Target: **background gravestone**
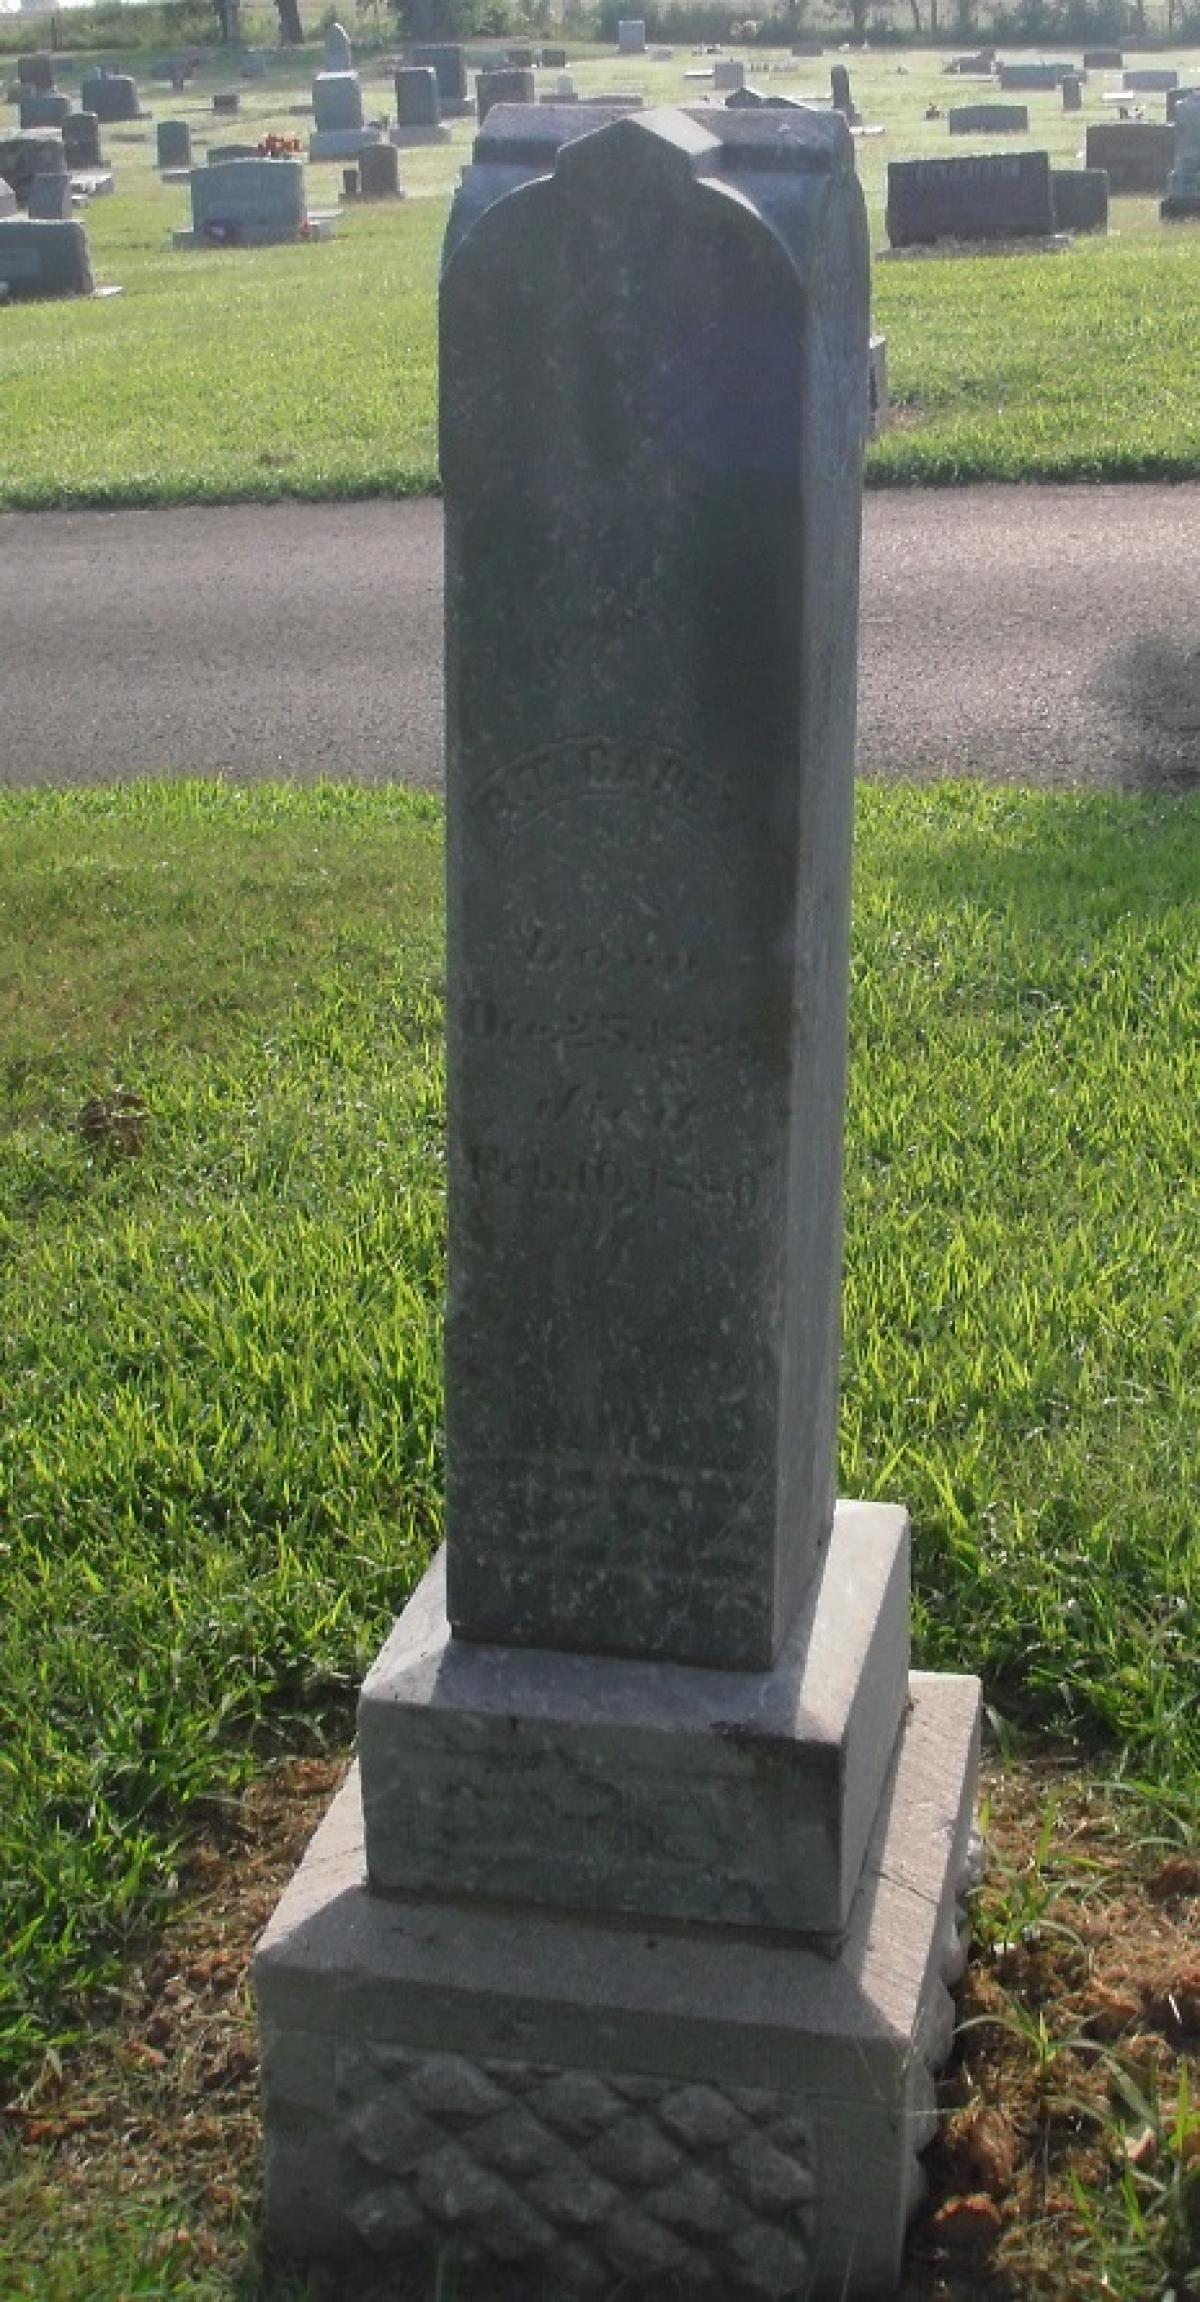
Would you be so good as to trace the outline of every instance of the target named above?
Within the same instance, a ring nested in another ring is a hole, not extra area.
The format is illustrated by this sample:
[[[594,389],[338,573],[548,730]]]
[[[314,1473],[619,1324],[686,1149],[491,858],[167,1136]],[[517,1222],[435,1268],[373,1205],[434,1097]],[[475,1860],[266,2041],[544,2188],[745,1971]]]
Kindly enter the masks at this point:
[[[194,241],[224,246],[266,245],[298,240],[307,221],[304,169],[300,159],[245,158],[217,161],[193,170],[190,178]]]
[[[692,2297],[866,2296],[896,2277],[919,2149],[937,2127],[930,2065],[947,2049],[978,1710],[976,1682],[908,1676],[905,1514],[833,1499],[858,544],[868,327],[867,225],[845,122],[827,114],[718,109],[628,117],[499,105],[478,139],[447,230],[439,339],[447,604],[448,1137],[447,1542],[363,1688],[361,1758],[258,1950],[270,2239],[294,2253],[396,2269],[414,2245],[591,2295],[666,2274]]]
[[[1103,121],[1090,124],[1086,132],[1086,164],[1089,170],[1103,170],[1108,176],[1110,192],[1114,196],[1164,193],[1174,161],[1176,128],[1173,123],[1144,121]]]
[[[498,104],[529,104],[535,101],[535,77],[533,71],[514,68],[503,68],[478,74],[476,85],[476,100],[479,124],[482,125],[492,107]]]
[[[1179,72],[1173,68],[1159,67],[1125,68],[1122,78],[1122,87],[1128,93],[1162,93],[1176,88],[1179,83]]]
[[[19,124],[22,129],[50,127],[60,128],[63,121],[72,110],[71,99],[63,93],[32,90],[22,94],[19,104]]]
[[[624,55],[643,55],[646,48],[646,25],[644,20],[619,20],[617,28],[618,37],[617,42],[619,52]]]
[[[889,242],[894,247],[929,244],[945,237],[964,241],[1052,236],[1055,226],[1049,157],[1044,153],[965,156],[961,158],[889,162],[886,220]]]
[[[1083,94],[1083,84],[1078,75],[1064,75],[1061,84],[1061,100],[1064,113],[1077,113],[1082,110]]]
[[[440,106],[444,117],[462,116],[476,110],[468,88],[465,53],[460,44],[435,44],[416,45],[410,53],[413,65],[433,67],[437,76]]]
[[[948,127],[950,135],[1028,133],[1029,127],[1028,107],[1006,104],[983,104],[950,107],[947,113]]]
[[[192,166],[192,140],[190,123],[184,119],[171,119],[158,122],[156,132],[156,163],[159,169],[184,169]]]
[[[90,296],[96,291],[84,226],[76,221],[45,221],[16,218],[0,221],[0,277],[8,282],[13,300]]]
[[[365,201],[403,198],[399,170],[399,153],[394,144],[381,142],[366,147],[360,155],[358,164],[359,196]]]
[[[104,124],[136,121],[142,117],[137,83],[131,76],[103,71],[85,76],[82,82],[80,108],[93,113]]]
[[[352,71],[325,71],[315,77],[312,84],[314,130],[309,142],[309,155],[314,161],[356,157],[365,145],[378,140],[378,131],[365,125],[362,89],[358,74]]]
[[[324,46],[324,65],[327,72],[336,74],[347,73],[352,69],[352,44],[349,34],[341,23],[335,21],[327,30]]]
[[[432,143],[447,140],[450,131],[442,122],[437,75],[432,67],[407,66],[398,68],[394,78],[397,106],[397,139],[406,144]]]
[[[67,166],[65,151],[60,144],[56,166],[41,168],[34,177],[29,190],[27,212],[31,219],[46,221],[64,221],[72,216],[71,181]]]
[[[96,116],[81,110],[70,112],[61,124],[61,133],[68,166],[71,170],[88,171],[102,169],[105,164],[101,143],[100,124]]]
[[[1179,221],[1200,216],[1200,93],[1186,95],[1176,106],[1174,117],[1175,142],[1172,168],[1167,182],[1166,195],[1160,206],[1160,216],[1165,221]]]
[[[1070,232],[1107,231],[1109,219],[1109,180],[1104,170],[1084,169],[1052,170],[1052,188],[1056,230]]]
[[[44,92],[52,92],[55,86],[54,58],[49,54],[38,52],[17,56],[17,80],[23,87]]]

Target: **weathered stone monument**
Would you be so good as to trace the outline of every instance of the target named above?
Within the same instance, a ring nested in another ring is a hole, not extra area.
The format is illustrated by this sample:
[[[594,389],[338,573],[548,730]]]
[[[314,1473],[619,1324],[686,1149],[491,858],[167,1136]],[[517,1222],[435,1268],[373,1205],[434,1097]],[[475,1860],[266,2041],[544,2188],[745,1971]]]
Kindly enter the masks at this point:
[[[1055,225],[1059,232],[1107,232],[1109,222],[1109,181],[1104,170],[1081,168],[1077,169],[1053,169],[1051,175]]]
[[[1179,71],[1169,67],[1134,67],[1123,69],[1122,88],[1126,93],[1164,93],[1177,87],[1179,83]]]
[[[1061,81],[1061,99],[1063,113],[1077,113],[1082,110],[1083,100],[1083,82],[1078,74],[1066,74]]]
[[[104,168],[106,164],[101,142],[100,123],[96,116],[84,110],[73,111],[63,119],[60,130],[68,167],[74,171],[88,172]]]
[[[713,88],[716,93],[734,93],[745,85],[745,64],[738,58],[717,58],[713,67]]]
[[[1103,170],[1107,175],[1112,196],[1164,193],[1174,161],[1176,125],[1154,121],[1103,121],[1090,124],[1086,132],[1086,163],[1089,170]]]
[[[437,74],[432,66],[405,66],[397,69],[394,76],[397,110],[396,142],[412,146],[446,141],[451,131],[442,121]]]
[[[665,2274],[696,2297],[867,2296],[895,2279],[949,2031],[974,1770],[977,1682],[908,1674],[907,1518],[897,1506],[834,1501],[858,553],[868,339],[868,233],[845,122],[828,114],[700,110],[603,119],[545,106],[495,112],[450,217],[441,299],[441,445],[446,514],[450,1271],[446,1356],[447,1540],[363,1688],[360,1759],[258,1950],[270,2239],[297,2255],[392,2264],[423,2243],[594,2296]]]
[[[1066,76],[1078,76],[1078,66],[1068,61],[1025,61],[1001,63],[998,69],[999,84],[1002,90],[1023,91],[1054,90]]]
[[[1056,229],[1049,159],[1045,151],[892,162],[888,165],[886,226],[892,248],[935,243],[941,238],[967,242],[1030,237],[1052,237]]]
[[[64,148],[59,142],[54,164],[40,168],[33,178],[29,190],[26,210],[30,218],[41,221],[65,221],[72,217],[72,186]]]
[[[18,111],[19,123],[22,130],[51,127],[61,129],[62,122],[72,110],[71,98],[65,94],[56,91],[48,92],[33,89],[21,94]]]
[[[617,44],[619,53],[623,55],[643,55],[646,49],[646,25],[644,20],[632,19],[619,20],[617,28],[618,38]]]
[[[981,103],[950,107],[947,112],[949,135],[1029,133],[1029,107],[999,103]]]
[[[192,164],[192,143],[190,123],[185,119],[167,119],[159,122],[156,129],[156,164],[159,169],[189,169]]]
[[[102,70],[84,77],[81,89],[80,108],[93,113],[104,125],[136,121],[143,117],[137,84],[131,76]]]
[[[405,197],[400,179],[399,152],[393,142],[381,142],[364,148],[358,161],[359,195],[364,201],[395,200]]]
[[[482,125],[492,107],[498,104],[532,105],[536,97],[535,75],[532,70],[503,67],[489,71],[480,71],[476,81],[476,101],[479,124]]]
[[[54,91],[55,84],[54,57],[42,51],[17,56],[17,81],[24,88],[46,92]]]
[[[859,117],[853,102],[848,68],[841,64],[835,64],[831,69],[831,106],[846,119],[848,124],[856,124]]]
[[[465,116],[474,112],[475,106],[468,88],[465,53],[461,45],[436,43],[415,46],[410,53],[413,65],[432,67],[437,75],[441,113],[444,118]]]
[[[347,73],[352,69],[352,44],[348,32],[340,22],[335,21],[327,30],[324,46],[324,67],[327,72],[336,74]]]
[[[1160,204],[1160,216],[1163,221],[1191,220],[1200,217],[1200,92],[1187,95],[1176,106],[1174,116],[1175,143],[1173,164],[1167,183],[1166,194]]]
[[[308,212],[304,166],[300,159],[247,157],[218,159],[213,155],[206,166],[193,169],[189,178],[192,212],[192,229],[174,234],[174,243],[178,248],[262,246],[328,236],[328,227],[337,220],[340,211]]]
[[[378,130],[365,125],[362,89],[358,74],[350,70],[334,71],[327,70],[316,75],[312,84],[314,130],[309,142],[309,157],[315,161],[355,158],[365,145],[378,140]]]
[[[94,296],[115,291],[96,291],[85,229],[80,222],[7,217],[0,221],[0,278],[6,282],[13,301]]]

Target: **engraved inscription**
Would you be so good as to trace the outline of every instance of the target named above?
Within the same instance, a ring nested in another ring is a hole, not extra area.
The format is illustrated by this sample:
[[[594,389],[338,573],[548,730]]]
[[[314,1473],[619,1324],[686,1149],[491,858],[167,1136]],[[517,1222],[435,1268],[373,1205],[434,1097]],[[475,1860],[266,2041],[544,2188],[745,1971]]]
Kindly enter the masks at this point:
[[[668,745],[651,738],[629,740],[584,735],[544,744],[497,770],[481,786],[475,796],[484,815],[505,832],[512,831],[556,807],[581,798],[621,798],[655,803],[719,829],[723,820],[733,821],[736,814],[727,790]]]
[[[656,1161],[638,1161],[606,1154],[560,1158],[537,1146],[515,1148],[499,1144],[467,1145],[461,1155],[461,1172],[475,1187],[494,1186],[546,1192],[581,1202],[596,1201],[635,1205],[683,1201],[696,1209],[715,1208],[746,1214],[757,1206],[760,1193],[760,1177],[746,1168],[728,1174],[717,1170],[664,1165]]]

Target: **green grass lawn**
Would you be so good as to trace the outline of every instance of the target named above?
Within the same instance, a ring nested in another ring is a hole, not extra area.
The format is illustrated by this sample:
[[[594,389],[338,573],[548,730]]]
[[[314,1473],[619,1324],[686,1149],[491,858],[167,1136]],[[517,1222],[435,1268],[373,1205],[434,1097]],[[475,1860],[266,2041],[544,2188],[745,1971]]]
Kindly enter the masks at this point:
[[[399,792],[192,786],[0,796],[0,1933],[0,2051],[10,2080],[73,2032],[83,1997],[112,1982],[127,1944],[169,1901],[180,1840],[274,1748],[337,1716],[439,1534],[441,1478],[439,1343],[443,1226],[441,822],[434,802]],[[1187,802],[942,789],[863,791],[858,846],[842,1441],[843,1491],[904,1499],[915,1517],[917,1652],[924,1663],[979,1668],[999,1716],[1097,1746],[1178,1823],[1196,1820],[1200,1765],[1194,1678],[1200,1643],[1197,1224],[1200,1213],[1200,806]]]
[[[0,323],[0,509],[424,491],[436,484],[435,283],[449,196],[472,147],[473,123],[463,121],[445,147],[403,154],[404,203],[350,210],[335,242],[261,251],[174,252],[169,233],[189,220],[187,187],[162,185],[153,167],[153,127],[105,131],[119,190],[87,211],[95,274],[125,290],[113,301],[7,308]],[[887,335],[893,390],[910,412],[869,454],[869,477],[882,483],[1192,475],[1200,471],[1200,418],[1194,386],[1194,314],[1200,287],[1200,232],[1159,226],[1155,200],[1114,201],[1112,238],[1077,241],[1068,255],[945,257],[879,263],[874,275],[875,320]],[[925,121],[927,105],[969,100],[978,90],[944,77],[939,55],[852,57],[852,88],[865,119],[886,132],[856,145],[875,246],[881,249],[887,160],[951,150],[945,119]],[[230,76],[214,65],[180,97],[143,74],[143,95],[156,115],[189,118],[201,159],[208,143],[255,138],[269,129],[309,134],[290,108],[305,96],[315,56],[277,60],[270,81],[246,84],[237,121],[214,118],[211,93]],[[684,76],[695,60],[681,47],[670,65],[581,52],[574,73],[582,92],[629,87],[658,102],[696,102],[705,90]],[[1086,119],[1104,117],[1102,78],[1092,78],[1083,122],[1063,115],[1057,93],[1030,95],[1031,133],[1004,148],[1044,148],[1063,166],[1080,150]],[[750,69],[761,88],[813,95],[828,93],[830,57],[801,61],[757,51]],[[380,56],[361,56],[368,113],[395,108]],[[310,205],[336,203],[340,169],[309,169]],[[987,149],[987,139],[954,139],[954,153]],[[62,68],[69,87],[83,66],[70,58]]]

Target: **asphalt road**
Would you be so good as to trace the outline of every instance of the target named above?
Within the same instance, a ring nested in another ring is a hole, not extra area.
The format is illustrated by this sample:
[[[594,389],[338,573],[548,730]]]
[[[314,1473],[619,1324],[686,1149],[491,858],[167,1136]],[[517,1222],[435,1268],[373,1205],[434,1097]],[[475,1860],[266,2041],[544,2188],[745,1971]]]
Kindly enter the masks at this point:
[[[441,782],[441,509],[434,501],[0,516],[0,784],[92,783],[133,776],[189,774]],[[866,498],[860,689],[860,767],[867,776],[968,774],[1012,782],[1179,789],[1200,780],[1200,485],[872,493]]]

